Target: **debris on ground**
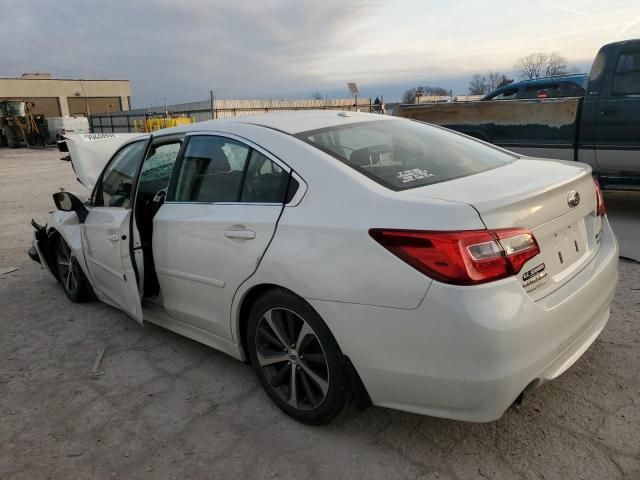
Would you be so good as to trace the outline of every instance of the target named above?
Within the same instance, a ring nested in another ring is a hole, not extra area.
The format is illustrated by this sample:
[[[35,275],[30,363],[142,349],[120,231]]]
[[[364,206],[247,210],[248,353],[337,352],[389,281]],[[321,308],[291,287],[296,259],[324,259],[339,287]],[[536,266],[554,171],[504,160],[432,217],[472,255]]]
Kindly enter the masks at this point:
[[[104,375],[104,372],[99,370],[100,364],[106,350],[106,347],[102,347],[98,352],[91,371],[91,376],[94,377],[98,377]]]

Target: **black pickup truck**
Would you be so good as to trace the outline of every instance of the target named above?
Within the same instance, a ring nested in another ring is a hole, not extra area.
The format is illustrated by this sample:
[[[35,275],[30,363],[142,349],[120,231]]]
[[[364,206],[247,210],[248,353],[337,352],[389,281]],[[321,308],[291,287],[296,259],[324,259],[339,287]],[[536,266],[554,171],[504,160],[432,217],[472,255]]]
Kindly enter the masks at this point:
[[[395,115],[441,125],[461,132],[528,156],[580,161],[590,164],[599,177],[604,188],[640,190],[640,39],[607,44],[601,48],[594,61],[590,74],[585,96],[553,99],[513,100],[439,104],[403,104],[396,107]]]

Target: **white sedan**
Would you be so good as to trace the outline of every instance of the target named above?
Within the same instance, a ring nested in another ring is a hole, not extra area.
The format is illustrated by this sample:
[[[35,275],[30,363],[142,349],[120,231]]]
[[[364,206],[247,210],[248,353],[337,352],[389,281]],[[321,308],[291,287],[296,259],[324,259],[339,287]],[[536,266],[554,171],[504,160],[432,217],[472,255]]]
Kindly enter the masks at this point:
[[[152,322],[250,363],[268,395],[287,414],[310,425],[328,422],[354,400],[411,412],[472,421],[495,421],[522,394],[567,370],[595,340],[606,324],[617,280],[618,247],[606,216],[601,193],[586,164],[525,158],[449,130],[404,119],[368,114],[324,111],[274,114],[209,121],[143,135],[77,135],[67,141],[76,176],[92,193],[89,200],[65,191],[54,194],[56,208],[45,227],[37,225],[30,256],[56,277],[72,302],[95,297],[120,309],[139,322]]]

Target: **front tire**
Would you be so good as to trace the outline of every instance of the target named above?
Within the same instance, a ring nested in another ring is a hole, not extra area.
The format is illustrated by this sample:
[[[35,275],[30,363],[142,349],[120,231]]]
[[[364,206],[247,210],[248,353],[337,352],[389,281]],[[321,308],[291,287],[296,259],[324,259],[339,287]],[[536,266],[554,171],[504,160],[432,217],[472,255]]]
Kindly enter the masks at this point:
[[[251,364],[264,389],[277,406],[293,418],[304,423],[316,425],[328,423],[346,408],[350,400],[350,391],[340,350],[329,329],[312,307],[302,299],[282,289],[270,291],[258,299],[253,306],[249,315],[246,340]]]
[[[54,238],[52,253],[56,268],[56,273],[58,280],[61,284],[66,295],[71,301],[78,303],[88,301],[91,297],[91,287],[71,249],[64,239],[59,235]]]

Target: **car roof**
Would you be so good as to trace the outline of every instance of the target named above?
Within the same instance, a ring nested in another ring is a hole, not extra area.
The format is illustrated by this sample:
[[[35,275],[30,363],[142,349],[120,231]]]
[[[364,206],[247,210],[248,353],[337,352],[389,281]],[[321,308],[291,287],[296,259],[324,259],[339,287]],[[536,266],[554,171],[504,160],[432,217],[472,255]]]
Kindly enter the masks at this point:
[[[293,135],[303,132],[331,127],[371,121],[398,121],[398,119],[387,115],[333,110],[309,110],[303,111],[272,112],[254,115],[240,116],[227,119],[219,119],[200,122],[168,129],[161,130],[162,134],[202,131],[222,130],[237,124],[245,124],[262,126]]]
[[[544,77],[536,79],[524,80],[508,84],[498,88],[487,94],[484,98],[492,97],[506,90],[509,90],[515,87],[518,88],[524,86],[536,85],[543,84],[561,82],[569,82],[578,84],[584,88],[586,88],[588,74],[582,74],[571,74],[554,76]]]

